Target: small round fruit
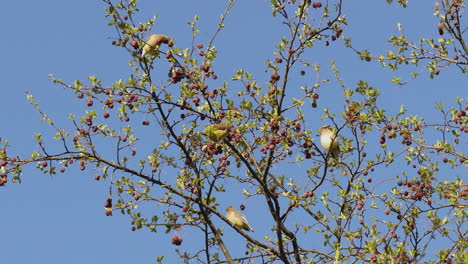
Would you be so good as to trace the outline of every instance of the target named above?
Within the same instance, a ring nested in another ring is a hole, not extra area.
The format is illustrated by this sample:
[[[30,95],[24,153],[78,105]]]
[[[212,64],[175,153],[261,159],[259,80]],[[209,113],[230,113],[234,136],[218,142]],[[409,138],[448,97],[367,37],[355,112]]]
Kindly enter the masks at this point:
[[[138,49],[139,47],[138,41],[134,39],[129,42],[130,46],[131,46],[135,49]]]

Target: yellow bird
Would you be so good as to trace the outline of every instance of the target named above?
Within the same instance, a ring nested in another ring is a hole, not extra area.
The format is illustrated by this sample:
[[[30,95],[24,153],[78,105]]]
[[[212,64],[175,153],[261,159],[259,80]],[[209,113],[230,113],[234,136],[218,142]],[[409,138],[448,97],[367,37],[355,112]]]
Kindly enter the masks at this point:
[[[159,34],[153,34],[147,39],[143,47],[141,57],[143,58],[145,55],[153,53],[157,50],[158,50],[161,43],[167,44],[169,42],[169,38],[165,35]]]
[[[205,133],[210,139],[216,141],[220,141],[228,136],[230,131],[233,126],[234,125],[218,124],[212,124],[214,125],[210,125],[206,126]]]
[[[226,216],[229,222],[234,226],[241,229],[254,232],[253,228],[250,226],[248,222],[246,217],[241,213],[235,209],[231,206],[230,206],[226,208]]]
[[[339,147],[339,142],[337,136],[337,134],[331,130],[329,125],[325,125],[320,128],[320,133],[321,133],[320,137],[320,141],[322,146],[326,151],[331,153],[332,157],[339,161],[340,150]]]

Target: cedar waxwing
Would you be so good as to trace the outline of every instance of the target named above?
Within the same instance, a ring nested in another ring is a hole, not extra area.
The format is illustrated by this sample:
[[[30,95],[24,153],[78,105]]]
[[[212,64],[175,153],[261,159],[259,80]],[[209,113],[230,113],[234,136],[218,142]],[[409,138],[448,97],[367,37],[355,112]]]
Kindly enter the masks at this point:
[[[206,126],[205,133],[210,139],[216,141],[220,141],[228,136],[231,128],[233,127],[233,125],[219,124],[212,124],[214,125],[210,125]]]
[[[320,128],[320,133],[321,133],[320,137],[320,141],[322,146],[327,152],[331,152],[332,157],[339,161],[339,156],[340,152],[338,138],[337,139],[337,134],[331,130],[329,125],[325,125]]]
[[[167,36],[160,34],[153,34],[148,38],[144,44],[142,51],[141,57],[142,59],[145,55],[150,54],[156,51],[159,47],[161,43],[167,44],[169,42],[169,38]]]
[[[238,228],[254,232],[253,228],[251,227],[250,226],[245,216],[241,213],[235,209],[231,206],[230,206],[226,208],[226,216],[230,223]]]

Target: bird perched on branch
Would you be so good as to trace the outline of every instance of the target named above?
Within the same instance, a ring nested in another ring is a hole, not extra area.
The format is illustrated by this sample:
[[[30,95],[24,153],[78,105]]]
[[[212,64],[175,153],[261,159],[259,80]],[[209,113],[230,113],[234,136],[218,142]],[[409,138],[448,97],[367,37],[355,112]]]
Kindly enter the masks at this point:
[[[248,222],[246,217],[241,213],[235,209],[231,206],[230,206],[226,208],[226,216],[230,223],[234,226],[241,229],[254,232],[253,228],[250,226]]]
[[[339,147],[339,142],[337,136],[337,134],[333,131],[331,130],[329,125],[325,125],[320,128],[320,133],[321,133],[320,137],[320,141],[323,148],[328,152],[330,152],[332,157],[338,161],[339,161],[340,150]]]
[[[230,131],[233,126],[234,125],[228,124],[215,124],[206,126],[205,133],[211,140],[217,141],[220,141],[228,136]]]
[[[154,52],[159,49],[159,46],[163,43],[168,45],[169,39],[166,35],[158,34],[154,34],[150,36],[149,37],[144,44],[142,51],[141,57],[142,59],[145,55],[150,54]]]

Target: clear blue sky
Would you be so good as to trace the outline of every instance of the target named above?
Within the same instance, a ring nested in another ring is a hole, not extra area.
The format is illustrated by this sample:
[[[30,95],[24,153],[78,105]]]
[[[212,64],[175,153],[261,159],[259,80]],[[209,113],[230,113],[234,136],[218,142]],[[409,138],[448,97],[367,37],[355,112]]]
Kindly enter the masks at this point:
[[[0,68],[2,100],[0,110],[2,122],[0,136],[8,141],[17,155],[28,155],[36,146],[33,139],[34,132],[50,131],[26,100],[25,91],[30,91],[41,105],[44,111],[61,125],[69,127],[68,113],[83,113],[83,103],[75,99],[70,93],[51,83],[48,74],[52,73],[67,82],[93,75],[100,77],[107,84],[131,74],[128,65],[129,55],[122,49],[112,46],[111,42],[115,35],[114,29],[106,25],[104,6],[100,1],[66,1],[54,0],[32,1],[11,1],[1,0],[3,12],[0,21],[3,26],[0,47]],[[85,263],[154,263],[157,256],[166,254],[170,264],[174,254],[170,236],[142,231],[132,232],[129,218],[116,212],[112,218],[104,216],[103,205],[107,196],[108,182],[95,182],[91,172],[82,173],[76,169],[50,178],[31,168],[25,171],[22,184],[10,184],[0,189],[0,216],[1,222],[0,235],[1,263],[15,264],[24,263],[72,264]],[[351,87],[359,80],[369,80],[372,86],[382,88],[381,105],[389,107],[390,112],[397,113],[399,105],[406,104],[411,114],[433,115],[435,102],[453,103],[454,96],[466,96],[466,78],[454,69],[444,70],[435,80],[429,81],[426,73],[405,87],[397,87],[389,81],[396,75],[410,76],[406,70],[391,72],[374,63],[361,62],[350,50],[343,49],[339,41],[329,48],[307,54],[308,60],[322,64],[326,69],[331,58],[335,59],[347,84]],[[281,24],[270,16],[269,1],[238,0],[226,21],[226,28],[216,43],[219,53],[215,66],[220,80],[229,80],[235,69],[243,68],[255,73],[259,79],[267,79],[264,61],[273,58],[274,47],[285,31]],[[437,21],[432,18],[433,8],[431,1],[410,4],[408,9],[387,5],[384,0],[344,1],[350,28],[345,28],[345,34],[352,37],[356,46],[382,52],[390,46],[385,40],[389,32],[397,34],[396,23],[402,23],[406,33],[436,37]],[[199,42],[204,44],[214,31],[216,22],[228,2],[219,0],[141,1],[139,18],[146,19],[157,13],[158,17],[153,31],[174,37],[178,47],[189,47],[191,35],[187,24],[195,14],[200,15]],[[342,105],[334,102],[334,96],[335,90],[322,90],[319,106],[341,111]],[[261,219],[255,216],[255,210],[247,211],[254,230],[261,225]],[[192,238],[189,233],[182,231],[185,241],[181,248],[187,250]],[[238,235],[229,230],[228,239],[239,239]],[[330,75],[327,69],[323,73]]]

